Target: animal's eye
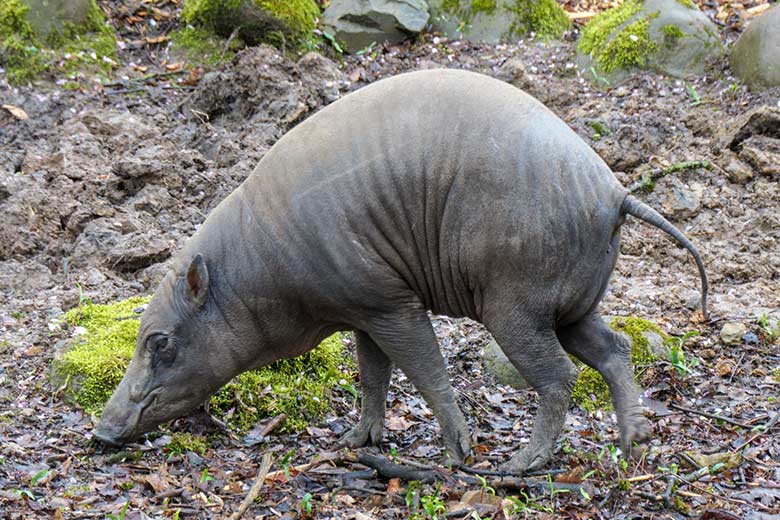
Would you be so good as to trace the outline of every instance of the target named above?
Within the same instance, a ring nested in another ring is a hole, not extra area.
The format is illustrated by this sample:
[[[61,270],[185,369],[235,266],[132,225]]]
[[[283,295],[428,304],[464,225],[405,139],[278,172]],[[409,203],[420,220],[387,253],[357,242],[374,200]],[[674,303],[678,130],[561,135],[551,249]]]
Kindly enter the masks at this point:
[[[172,338],[162,334],[155,334],[147,339],[146,344],[148,349],[152,355],[152,363],[155,367],[160,362],[168,364],[174,360],[176,355],[176,348]]]

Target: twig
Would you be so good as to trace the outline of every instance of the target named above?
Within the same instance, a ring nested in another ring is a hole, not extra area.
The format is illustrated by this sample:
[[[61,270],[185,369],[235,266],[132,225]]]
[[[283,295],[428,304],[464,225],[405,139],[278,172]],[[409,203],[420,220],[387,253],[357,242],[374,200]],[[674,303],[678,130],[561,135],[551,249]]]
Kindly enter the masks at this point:
[[[287,476],[288,474],[293,475],[299,474],[311,468],[326,462],[332,462],[336,464],[345,459],[339,454],[330,454],[304,464],[287,468],[287,470],[282,469],[272,472],[267,475],[267,480],[275,480],[283,475]]]
[[[706,161],[685,161],[673,164],[663,169],[655,169],[648,173],[644,174],[640,180],[632,184],[629,188],[629,192],[633,193],[645,190],[651,191],[656,181],[670,174],[691,169],[704,168],[708,170],[712,168],[712,162]]]
[[[169,71],[149,74],[140,78],[134,78],[102,84],[103,87],[125,87],[129,83],[145,83],[156,80],[160,78],[163,78],[184,73],[184,70],[179,70],[175,71]]]
[[[236,520],[240,519],[252,503],[257,497],[265,481],[267,475],[272,463],[271,453],[266,453],[263,457],[256,479],[249,491],[237,510],[230,516],[230,520]]]
[[[234,29],[225,42],[220,57],[220,62],[224,60],[224,57],[227,52],[232,41],[238,34],[241,28],[240,24],[239,26]]]
[[[455,467],[461,471],[472,474],[483,476],[493,476],[497,477],[514,476],[519,476],[517,473],[497,470],[484,470],[461,464]],[[552,475],[556,475],[566,473],[567,469],[553,469],[551,470],[537,470],[523,473],[522,476],[527,477]]]
[[[750,444],[759,437],[768,432],[769,432],[780,419],[780,411],[778,411],[770,421],[768,421],[761,431],[757,432],[733,450],[738,452]]]
[[[722,421],[742,428],[749,429],[752,427],[742,422],[736,420],[729,417],[723,416],[716,414],[712,414],[707,412],[695,410],[688,408],[680,406],[674,403],[670,403],[670,407],[679,411],[698,415],[713,419]]]
[[[286,414],[282,413],[272,419],[260,430],[259,435],[261,438],[265,437],[269,434],[274,430],[286,420]]]

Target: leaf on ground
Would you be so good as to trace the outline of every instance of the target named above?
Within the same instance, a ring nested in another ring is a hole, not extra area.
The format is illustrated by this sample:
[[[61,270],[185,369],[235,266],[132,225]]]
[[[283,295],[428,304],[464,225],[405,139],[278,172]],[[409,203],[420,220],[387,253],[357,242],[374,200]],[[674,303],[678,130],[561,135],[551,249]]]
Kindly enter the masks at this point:
[[[13,105],[7,104],[2,104],[2,108],[8,111],[12,115],[16,118],[20,120],[28,120],[29,118],[28,114],[21,108]]]

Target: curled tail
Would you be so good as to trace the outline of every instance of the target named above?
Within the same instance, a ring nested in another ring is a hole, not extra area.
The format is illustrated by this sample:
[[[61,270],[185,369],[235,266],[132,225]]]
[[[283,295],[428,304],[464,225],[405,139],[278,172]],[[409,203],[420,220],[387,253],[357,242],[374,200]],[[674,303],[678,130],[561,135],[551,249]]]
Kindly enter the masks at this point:
[[[670,223],[665,218],[652,208],[631,195],[627,195],[621,207],[621,214],[629,214],[658,228],[670,235],[683,247],[688,250],[696,262],[701,280],[701,303],[703,316],[705,320],[709,319],[707,307],[708,281],[702,260],[697,250],[687,237]]]

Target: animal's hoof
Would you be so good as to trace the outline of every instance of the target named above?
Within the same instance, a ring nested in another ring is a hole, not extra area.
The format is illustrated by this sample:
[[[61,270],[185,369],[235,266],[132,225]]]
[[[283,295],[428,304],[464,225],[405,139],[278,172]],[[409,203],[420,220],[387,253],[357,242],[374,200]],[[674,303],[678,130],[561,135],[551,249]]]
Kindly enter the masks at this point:
[[[507,462],[500,466],[500,470],[503,471],[518,474],[522,474],[526,472],[539,469],[545,465],[552,458],[552,453],[547,451],[542,451],[532,452],[528,447],[526,449],[515,455]]]
[[[379,445],[382,438],[382,424],[378,425],[366,426],[360,423],[338,440],[341,445],[349,448],[354,449],[370,445]]]
[[[651,434],[650,426],[647,420],[643,417],[636,417],[629,426],[625,428],[625,432],[621,437],[621,448],[624,453],[632,458],[639,460],[647,450],[648,445],[647,442],[650,438]]]

